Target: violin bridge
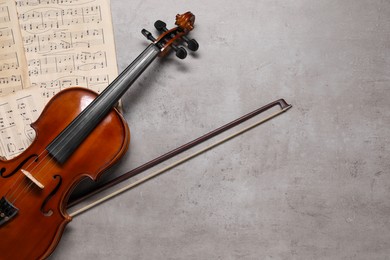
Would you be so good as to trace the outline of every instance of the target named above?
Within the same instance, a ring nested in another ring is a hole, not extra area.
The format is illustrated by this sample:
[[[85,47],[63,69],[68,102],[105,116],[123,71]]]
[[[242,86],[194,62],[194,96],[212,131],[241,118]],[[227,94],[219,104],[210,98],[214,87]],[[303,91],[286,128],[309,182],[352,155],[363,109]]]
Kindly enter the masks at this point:
[[[23,169],[21,169],[22,173],[35,184],[41,189],[45,188],[43,187],[45,186],[41,183],[33,176],[32,175],[31,173]]]

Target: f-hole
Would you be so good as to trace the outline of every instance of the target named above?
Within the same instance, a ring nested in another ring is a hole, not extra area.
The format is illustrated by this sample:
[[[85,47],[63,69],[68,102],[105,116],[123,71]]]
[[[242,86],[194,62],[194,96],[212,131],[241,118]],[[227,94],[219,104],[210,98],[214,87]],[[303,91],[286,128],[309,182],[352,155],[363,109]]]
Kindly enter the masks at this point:
[[[53,210],[49,209],[50,210],[45,210],[45,207],[49,200],[55,195],[62,183],[62,177],[60,175],[56,175],[52,177],[54,178],[52,179],[58,179],[58,182],[56,186],[46,198],[42,204],[41,209],[40,209],[44,216],[49,217],[53,214]]]
[[[4,167],[3,166],[0,170],[0,175],[1,177],[6,178],[10,177],[20,170],[30,159],[35,157],[34,161],[37,162],[38,160],[38,155],[36,154],[32,154],[22,161],[13,171],[6,175],[3,174],[8,170]]]

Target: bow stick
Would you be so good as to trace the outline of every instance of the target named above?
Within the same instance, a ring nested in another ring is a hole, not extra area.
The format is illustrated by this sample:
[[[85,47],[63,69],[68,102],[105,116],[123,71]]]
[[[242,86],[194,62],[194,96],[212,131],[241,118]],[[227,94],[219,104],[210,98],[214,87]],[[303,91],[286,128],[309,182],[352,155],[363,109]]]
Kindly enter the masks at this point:
[[[80,197],[69,202],[67,208],[72,207],[81,202],[103,191],[155,166],[191,148],[244,122],[276,106],[280,106],[280,110],[246,127],[241,129],[234,133],[212,144],[189,155],[171,164],[144,177],[139,180],[113,192],[102,198],[69,214],[72,217],[78,215],[99,204],[112,198],[142,183],[155,177],[160,174],[181,164],[219,145],[265,122],[283,113],[292,107],[283,99],[279,99],[253,111],[214,130],[181,146],[142,165],[99,186],[92,191]]]

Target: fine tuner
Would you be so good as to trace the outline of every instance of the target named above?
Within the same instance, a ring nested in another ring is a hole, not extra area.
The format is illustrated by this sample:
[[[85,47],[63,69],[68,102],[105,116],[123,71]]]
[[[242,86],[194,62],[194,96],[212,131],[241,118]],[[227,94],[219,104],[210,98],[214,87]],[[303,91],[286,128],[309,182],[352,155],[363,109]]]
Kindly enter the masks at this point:
[[[156,39],[150,32],[145,29],[142,30],[142,34],[149,40],[151,41],[158,47],[163,51],[169,46],[176,52],[176,56],[181,59],[185,59],[187,55],[187,50],[182,46],[178,46],[175,42],[180,37],[187,45],[188,49],[194,52],[198,50],[199,46],[198,42],[194,39],[190,39],[186,36],[187,32],[192,30],[194,27],[195,17],[188,12],[182,15],[178,14],[176,17],[176,23],[175,23],[178,27],[168,30],[164,21],[158,20],[154,23],[155,28],[162,33],[161,36]]]

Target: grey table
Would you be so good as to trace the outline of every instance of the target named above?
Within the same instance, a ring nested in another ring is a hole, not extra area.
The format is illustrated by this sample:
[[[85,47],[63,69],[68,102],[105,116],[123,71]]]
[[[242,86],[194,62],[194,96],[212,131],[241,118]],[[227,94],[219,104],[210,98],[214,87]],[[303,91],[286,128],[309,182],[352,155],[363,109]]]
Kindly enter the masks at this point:
[[[120,174],[260,106],[282,97],[292,104],[293,108],[283,115],[92,210],[75,218],[68,226],[52,259],[327,259],[390,259],[390,74],[390,2],[386,0],[371,0],[285,1],[281,0],[221,1],[174,1],[111,0],[119,70],[123,70],[145,47],[147,42],[139,32],[143,28],[153,31],[154,20],[161,19],[172,25],[175,14],[190,10],[197,16],[196,29],[190,34],[200,42],[199,52],[181,61],[172,56],[154,63],[123,98],[124,114],[132,131],[130,150],[111,174]]]

